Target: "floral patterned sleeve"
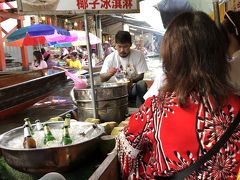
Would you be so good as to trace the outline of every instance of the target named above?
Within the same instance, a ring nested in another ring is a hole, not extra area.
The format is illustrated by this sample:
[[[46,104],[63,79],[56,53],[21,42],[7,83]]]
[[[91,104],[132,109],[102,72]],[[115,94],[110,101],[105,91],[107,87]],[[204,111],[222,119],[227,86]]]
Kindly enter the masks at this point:
[[[140,167],[141,165],[142,159],[140,148],[142,151],[143,147],[143,146],[146,142],[147,141],[146,136],[149,131],[147,124],[148,122],[147,117],[150,112],[146,111],[150,105],[152,100],[148,99],[145,103],[146,104],[142,105],[138,112],[135,113],[131,115],[129,123],[119,135],[116,140],[117,140],[117,144],[118,156],[121,166],[122,173],[123,179],[141,179],[142,175],[141,174],[142,168]]]

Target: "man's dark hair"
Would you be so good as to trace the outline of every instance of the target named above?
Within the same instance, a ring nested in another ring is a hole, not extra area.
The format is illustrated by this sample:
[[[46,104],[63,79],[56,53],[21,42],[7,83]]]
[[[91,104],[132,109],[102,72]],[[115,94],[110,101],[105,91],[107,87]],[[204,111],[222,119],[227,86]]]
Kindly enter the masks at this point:
[[[39,51],[34,51],[33,54],[35,58],[35,61],[39,63],[40,65],[40,62],[43,58],[42,53]]]
[[[115,43],[125,44],[126,43],[132,44],[132,41],[130,33],[127,31],[118,31],[118,32],[115,36]]]
[[[78,53],[77,52],[71,52],[70,55],[75,57],[76,59],[78,55]]]
[[[33,54],[34,55],[36,59],[43,59],[43,57],[40,51],[34,51]]]

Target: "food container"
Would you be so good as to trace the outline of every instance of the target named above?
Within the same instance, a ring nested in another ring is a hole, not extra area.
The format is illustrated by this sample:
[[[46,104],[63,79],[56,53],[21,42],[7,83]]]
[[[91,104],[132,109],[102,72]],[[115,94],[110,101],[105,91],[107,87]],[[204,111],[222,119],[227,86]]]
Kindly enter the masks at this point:
[[[126,116],[125,116],[128,112],[128,90],[127,85],[126,83],[122,84],[118,83],[103,83],[105,84],[97,85],[94,88],[94,89],[96,97],[96,103],[97,115],[99,119],[103,122],[114,121],[119,123],[120,122],[125,119]],[[71,92],[71,97],[73,101],[74,101],[78,108],[78,110],[79,120],[83,121],[87,119],[88,118],[92,118],[93,116],[92,97],[92,91],[90,87],[83,89],[77,89],[79,90],[73,89],[75,90]]]
[[[94,151],[99,144],[100,140],[100,136],[104,133],[104,129],[102,126],[98,125],[95,132],[92,136],[88,137],[83,141],[64,146],[52,147],[29,149],[17,148],[19,149],[9,147],[9,141],[17,137],[22,135],[23,131],[23,127],[19,127],[6,132],[0,136],[0,147],[2,150],[2,155],[8,164],[12,167],[20,171],[29,173],[44,174],[50,172],[55,171],[59,172],[66,171],[77,165],[78,163],[86,161],[87,157],[91,156]],[[92,126],[92,123],[82,122],[77,121],[75,122],[71,122],[71,124],[74,124],[80,127],[88,128],[88,127]],[[63,121],[59,122],[52,122],[48,123],[51,129],[58,128],[62,129]],[[79,130],[76,128],[74,129],[77,131]]]

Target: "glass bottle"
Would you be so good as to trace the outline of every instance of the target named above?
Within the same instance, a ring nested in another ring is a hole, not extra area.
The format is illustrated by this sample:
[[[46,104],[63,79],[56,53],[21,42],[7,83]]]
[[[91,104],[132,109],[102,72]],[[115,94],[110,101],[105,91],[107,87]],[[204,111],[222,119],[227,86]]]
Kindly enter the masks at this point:
[[[28,124],[30,131],[31,135],[35,134],[34,133],[34,131],[32,125],[30,121],[30,118],[24,118],[25,125],[26,124]]]
[[[68,126],[64,126],[63,129],[62,144],[65,145],[72,144],[72,140],[69,133]]]
[[[24,136],[23,147],[26,149],[36,148],[36,142],[33,138],[31,134],[29,125],[27,124],[25,124],[24,127]]]
[[[49,127],[47,123],[45,123],[44,126],[44,143],[45,145],[49,143],[50,142],[55,140],[55,138],[51,132]]]
[[[39,119],[38,118],[35,122],[36,124],[35,125],[35,129],[36,131],[40,131],[43,130],[43,126]]]
[[[64,124],[64,126],[68,126],[69,129],[70,127],[70,123],[71,117],[70,113],[67,113],[65,117]]]

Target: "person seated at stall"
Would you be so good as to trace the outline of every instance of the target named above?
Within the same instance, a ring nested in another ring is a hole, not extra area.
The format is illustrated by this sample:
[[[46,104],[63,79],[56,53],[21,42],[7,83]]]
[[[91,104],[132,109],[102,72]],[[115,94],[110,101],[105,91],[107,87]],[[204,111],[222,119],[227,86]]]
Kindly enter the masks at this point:
[[[164,35],[160,49],[160,54],[163,60],[163,69],[166,77],[163,86],[160,88],[159,95],[148,98],[138,111],[131,115],[129,122],[116,139],[116,145],[123,179],[192,179],[236,179],[240,166],[240,156],[239,151],[240,143],[239,139],[240,133],[240,127],[237,123],[236,118],[240,110],[240,100],[239,96],[235,95],[235,90],[228,80],[230,65],[226,60],[227,49],[225,45],[223,34],[212,19],[205,12],[196,11],[192,12],[186,12],[179,15],[170,23]],[[220,149],[215,146],[226,132],[230,137],[226,138],[227,141],[218,146]],[[216,149],[216,154],[212,154],[208,159],[206,156],[212,148]],[[233,121],[236,126],[232,129]],[[199,159],[206,158],[205,162]]]
[[[238,95],[240,95],[240,11],[229,11],[225,13],[224,20],[222,23],[222,25],[227,34],[228,54],[228,62],[230,63],[231,67],[230,76],[231,82],[238,91]]]
[[[146,100],[148,98],[154,95],[157,96],[158,96],[160,88],[164,85],[165,75],[162,69],[163,68],[159,69],[158,69],[157,73],[158,71],[158,73],[155,78],[152,85],[151,86],[145,94],[143,98]]]
[[[60,59],[63,59],[69,55],[69,52],[67,48],[63,47],[62,49],[61,47],[61,55]]]
[[[48,54],[50,55],[48,61],[47,59],[47,64],[49,68],[54,67],[52,66],[57,66],[58,62],[58,57],[57,59],[53,53]]]
[[[41,52],[43,56],[45,62],[46,61],[47,62],[50,56],[50,53],[49,52],[44,49],[46,48],[41,48]]]
[[[116,79],[119,79],[119,74],[124,74],[128,80],[128,90],[129,98],[136,99],[136,107],[139,107],[144,101],[143,97],[147,90],[147,85],[143,78],[144,78],[144,74],[148,69],[146,61],[142,52],[134,49],[130,49],[132,43],[132,39],[130,33],[126,31],[120,31],[115,35],[116,47],[116,51],[115,51],[108,55],[104,61],[102,68],[100,72],[100,78],[102,82],[116,82]]]
[[[67,67],[77,69],[82,69],[82,65],[78,57],[78,53],[74,51],[70,53],[69,59],[66,59],[66,63]]]
[[[112,45],[107,41],[106,40],[103,44],[102,42],[103,52],[104,50],[103,55],[103,59],[104,61],[106,57],[114,51],[114,48],[110,46]]]
[[[33,62],[32,60],[32,69],[35,70],[43,69],[48,67],[47,63],[45,62],[47,61],[44,61],[42,54],[40,51],[34,51],[33,54],[35,58]]]

